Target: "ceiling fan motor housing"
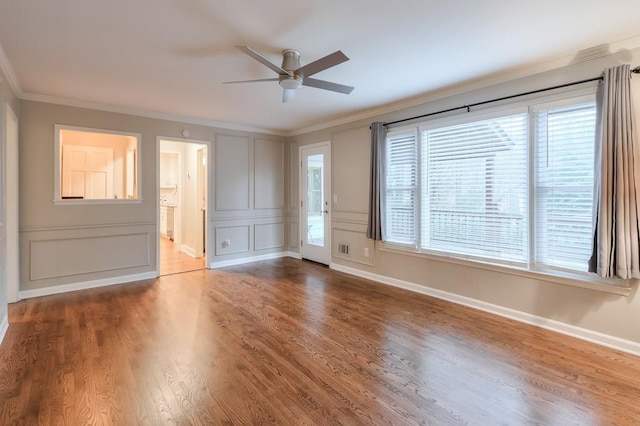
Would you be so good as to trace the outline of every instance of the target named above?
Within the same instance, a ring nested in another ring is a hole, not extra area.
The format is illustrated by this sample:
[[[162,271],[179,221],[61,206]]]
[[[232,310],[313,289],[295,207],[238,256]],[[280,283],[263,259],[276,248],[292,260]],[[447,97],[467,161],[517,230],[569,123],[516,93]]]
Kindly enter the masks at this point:
[[[300,54],[297,50],[291,49],[286,49],[282,51],[283,59],[281,68],[287,71],[294,71],[300,68]]]
[[[286,71],[290,71],[290,75],[285,74],[281,74],[279,78],[279,85],[284,89],[297,89],[302,86],[303,81],[303,77],[298,75],[294,71],[300,68],[300,54],[297,50],[291,49],[287,49],[282,52],[283,60],[281,68]]]

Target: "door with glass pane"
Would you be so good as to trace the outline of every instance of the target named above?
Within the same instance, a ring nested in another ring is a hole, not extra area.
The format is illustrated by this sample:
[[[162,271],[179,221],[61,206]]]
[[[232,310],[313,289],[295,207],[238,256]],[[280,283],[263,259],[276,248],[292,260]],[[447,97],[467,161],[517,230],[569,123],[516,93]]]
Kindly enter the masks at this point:
[[[328,144],[305,147],[301,147],[300,151],[301,165],[300,183],[301,193],[301,216],[300,221],[301,227],[300,231],[301,239],[301,254],[302,258],[329,265],[330,259],[330,235],[331,221],[330,202],[331,198],[330,191],[330,148]]]

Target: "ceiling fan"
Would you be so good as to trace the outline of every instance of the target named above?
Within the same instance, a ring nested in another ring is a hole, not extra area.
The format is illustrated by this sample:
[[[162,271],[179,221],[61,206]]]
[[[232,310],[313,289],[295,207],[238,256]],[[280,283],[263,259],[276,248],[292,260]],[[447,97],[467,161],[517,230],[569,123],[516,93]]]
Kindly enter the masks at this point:
[[[348,94],[352,92],[354,87],[308,77],[312,75],[349,60],[341,51],[337,51],[304,66],[300,67],[300,54],[297,50],[291,49],[285,49],[282,53],[283,57],[282,66],[280,67],[274,64],[254,50],[246,46],[235,46],[240,50],[277,73],[279,77],[275,78],[224,82],[224,84],[255,82],[278,81],[279,85],[283,88],[283,96],[282,101],[287,102],[293,99],[295,95],[295,91],[302,86],[307,86],[341,93]]]

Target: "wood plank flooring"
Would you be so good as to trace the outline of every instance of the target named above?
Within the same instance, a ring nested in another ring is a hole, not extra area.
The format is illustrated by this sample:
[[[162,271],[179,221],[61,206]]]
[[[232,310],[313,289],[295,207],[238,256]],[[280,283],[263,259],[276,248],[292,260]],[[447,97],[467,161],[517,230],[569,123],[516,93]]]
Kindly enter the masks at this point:
[[[315,264],[287,258],[216,270],[205,270],[165,276],[156,280],[33,299],[10,305],[10,328],[0,350],[0,424],[87,425],[157,425],[282,424],[286,425],[373,424],[581,425],[640,424],[640,358],[464,307],[339,273]]]
[[[167,275],[186,272],[203,269],[205,268],[205,258],[194,258],[180,251],[176,244],[172,241],[164,237],[160,237],[160,275]]]

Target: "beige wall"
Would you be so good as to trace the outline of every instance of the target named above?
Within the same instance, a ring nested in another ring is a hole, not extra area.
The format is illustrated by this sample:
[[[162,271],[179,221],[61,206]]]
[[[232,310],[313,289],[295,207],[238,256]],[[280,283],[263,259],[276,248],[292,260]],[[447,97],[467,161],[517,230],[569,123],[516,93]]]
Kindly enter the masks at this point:
[[[0,70],[0,334],[2,331],[2,327],[7,317],[7,281],[6,270],[7,248],[6,243],[7,230],[5,226],[6,214],[6,195],[5,191],[6,173],[6,165],[5,161],[6,145],[5,137],[6,131],[6,109],[7,104],[19,118],[18,101],[2,70]]]
[[[342,265],[362,271],[409,282],[545,318],[638,343],[640,343],[640,327],[633,326],[640,323],[640,296],[636,285],[628,297],[520,276],[500,271],[481,269],[466,265],[382,250],[365,237],[367,218],[367,196],[369,185],[370,132],[368,128],[371,121],[390,121],[493,98],[598,76],[604,67],[616,65],[622,62],[640,65],[640,49],[631,52],[625,51],[586,63],[572,64],[559,69],[477,90],[464,92],[458,88],[451,90],[457,93],[421,105],[324,130],[296,136],[290,139],[290,209],[291,237],[288,244],[291,251],[297,251],[297,228],[298,182],[296,165],[299,146],[328,140],[332,140],[332,190],[339,202],[333,203],[332,238],[332,261],[334,265]],[[640,111],[640,78],[635,75],[632,82],[637,112]],[[342,256],[337,253],[337,244],[345,242],[351,245],[351,256]],[[364,248],[369,248],[370,256],[364,257]]]
[[[287,211],[285,201],[287,197],[286,184],[286,142],[283,138],[261,137],[252,137],[230,132],[217,134],[214,146],[214,185],[210,187],[209,192],[213,199],[212,212],[214,263],[221,265],[244,258],[287,251]]]
[[[246,198],[250,200],[248,210],[226,211],[211,215],[209,225],[211,236],[215,235],[215,229],[223,222],[228,226],[246,226],[253,238],[253,227],[258,224],[283,222],[284,210],[273,209],[268,212],[253,207],[254,191],[254,179],[275,179],[279,182],[284,174],[284,168],[269,171],[258,176],[254,173],[254,148],[263,144],[284,146],[285,139],[246,132],[232,132],[210,127],[94,110],[23,100],[21,104],[20,137],[20,264],[21,277],[20,290],[28,295],[44,291],[51,291],[50,287],[112,281],[153,275],[158,268],[156,252],[158,233],[157,213],[158,203],[157,137],[182,138],[182,130],[188,130],[194,141],[207,141],[215,147],[221,137],[232,135],[245,144],[248,149],[239,154],[246,167],[238,167],[224,174],[211,172],[208,184],[210,196],[215,196],[210,188],[227,188],[241,182],[245,183]],[[139,187],[142,201],[102,205],[57,205],[53,204],[54,128],[56,124],[140,133],[142,137],[140,154],[141,176]],[[283,240],[281,245],[269,244],[272,248],[255,251],[253,241],[241,257],[281,251],[286,248]],[[208,160],[220,155],[219,163],[237,159],[233,147],[227,150],[216,151]],[[284,184],[280,192],[269,196],[275,198],[269,203],[278,204],[284,196]],[[234,254],[221,252],[212,259],[232,259]],[[223,196],[218,202],[228,202]],[[214,244],[212,236],[207,246]]]

